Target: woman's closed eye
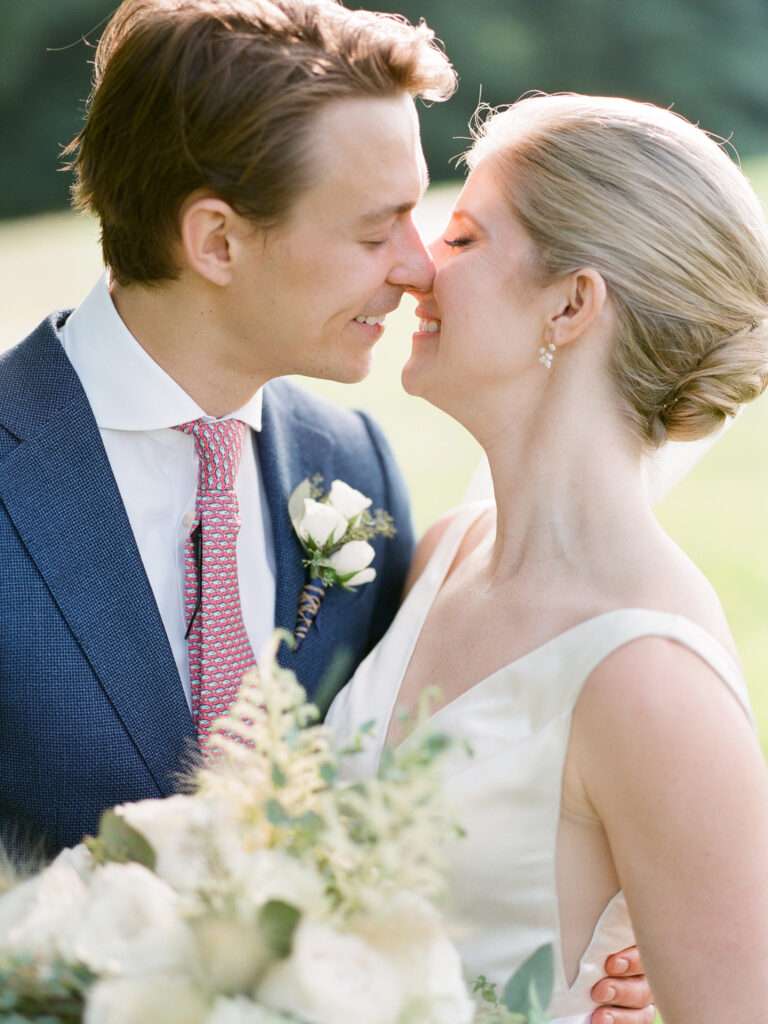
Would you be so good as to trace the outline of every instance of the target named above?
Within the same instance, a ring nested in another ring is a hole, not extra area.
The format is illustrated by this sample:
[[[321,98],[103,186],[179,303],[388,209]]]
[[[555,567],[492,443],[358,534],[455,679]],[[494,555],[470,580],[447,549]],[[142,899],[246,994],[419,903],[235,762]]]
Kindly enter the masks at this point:
[[[474,240],[468,237],[462,236],[452,239],[444,239],[444,244],[452,248],[459,248],[466,247]]]

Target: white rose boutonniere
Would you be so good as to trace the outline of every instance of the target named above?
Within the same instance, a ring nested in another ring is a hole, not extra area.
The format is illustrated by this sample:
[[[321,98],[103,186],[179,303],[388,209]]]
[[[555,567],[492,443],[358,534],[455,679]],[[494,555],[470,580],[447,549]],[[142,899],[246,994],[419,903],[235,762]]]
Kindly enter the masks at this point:
[[[396,532],[392,515],[380,509],[370,512],[372,500],[341,480],[334,480],[328,493],[323,490],[321,476],[304,479],[289,498],[289,514],[297,535],[307,556],[303,562],[308,571],[309,581],[303,589],[300,597],[294,636],[297,648],[306,636],[317,614],[327,589],[335,584],[350,590],[376,579],[376,570],[371,566],[376,552],[369,542],[376,534],[392,538]]]

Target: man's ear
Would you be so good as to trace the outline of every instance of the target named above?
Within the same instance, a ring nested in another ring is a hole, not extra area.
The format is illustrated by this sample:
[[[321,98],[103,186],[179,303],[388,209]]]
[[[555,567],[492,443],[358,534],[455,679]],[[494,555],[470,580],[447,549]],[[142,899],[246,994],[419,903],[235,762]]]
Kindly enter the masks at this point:
[[[236,247],[236,239],[242,232],[241,219],[225,201],[209,195],[193,194],[184,202],[180,215],[180,230],[183,261],[189,268],[214,285],[226,286],[231,282],[233,274],[233,251]]]
[[[607,288],[601,273],[591,268],[583,268],[566,277],[558,289],[556,307],[549,319],[550,334],[558,346],[571,343],[586,333],[601,316],[606,307],[607,299]]]

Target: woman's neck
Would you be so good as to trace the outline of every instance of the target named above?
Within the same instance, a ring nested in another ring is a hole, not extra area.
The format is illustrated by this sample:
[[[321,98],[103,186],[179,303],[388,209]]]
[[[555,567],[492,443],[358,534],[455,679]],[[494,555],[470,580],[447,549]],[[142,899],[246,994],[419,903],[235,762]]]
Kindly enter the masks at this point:
[[[497,508],[497,530],[489,565],[494,579],[552,576],[601,574],[633,554],[633,548],[659,531],[647,494],[640,452],[635,449],[620,414],[609,404],[595,403],[594,414],[586,417],[583,398],[569,403],[558,400],[557,414],[538,411],[536,415],[516,419],[504,430],[488,431],[483,445],[489,460]]]

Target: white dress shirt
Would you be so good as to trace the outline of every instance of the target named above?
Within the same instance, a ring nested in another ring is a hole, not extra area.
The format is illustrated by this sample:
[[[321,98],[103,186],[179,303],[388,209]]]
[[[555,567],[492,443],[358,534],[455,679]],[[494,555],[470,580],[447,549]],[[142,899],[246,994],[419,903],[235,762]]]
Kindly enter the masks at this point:
[[[189,705],[190,687],[183,586],[185,542],[194,518],[198,471],[198,459],[193,438],[172,428],[179,424],[200,418],[213,420],[147,353],[123,323],[111,299],[105,274],[78,308],[69,317],[62,331],[63,348],[79,377],[95,417],[171,647]],[[254,443],[261,428],[262,394],[260,389],[246,405],[226,418],[237,418],[248,425],[236,486],[242,523],[237,546],[239,588],[245,628],[256,655],[274,627],[275,589],[275,564],[270,520]]]

